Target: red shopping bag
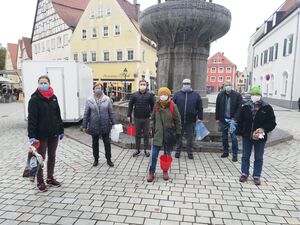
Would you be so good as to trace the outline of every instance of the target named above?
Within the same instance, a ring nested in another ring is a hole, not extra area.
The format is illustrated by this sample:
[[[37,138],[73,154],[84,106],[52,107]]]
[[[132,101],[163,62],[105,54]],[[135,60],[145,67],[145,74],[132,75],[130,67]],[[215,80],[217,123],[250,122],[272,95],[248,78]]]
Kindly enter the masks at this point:
[[[163,171],[168,171],[171,165],[173,159],[170,155],[164,154],[165,155],[161,155],[160,158],[160,166]]]
[[[136,134],[136,130],[134,125],[128,125],[127,128],[127,134],[130,136],[135,136]]]

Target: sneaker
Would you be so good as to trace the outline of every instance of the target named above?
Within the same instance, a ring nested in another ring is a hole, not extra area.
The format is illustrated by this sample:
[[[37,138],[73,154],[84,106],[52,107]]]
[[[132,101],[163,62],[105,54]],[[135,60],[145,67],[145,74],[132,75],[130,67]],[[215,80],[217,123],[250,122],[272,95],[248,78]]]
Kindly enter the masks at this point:
[[[247,181],[248,177],[247,175],[242,175],[239,180],[239,181],[243,183]]]
[[[233,162],[237,162],[238,161],[237,156],[234,156],[232,159]]]
[[[48,179],[47,178],[46,183],[52,186],[60,187],[61,185],[62,184],[55,179],[53,177],[52,179]]]
[[[180,153],[178,152],[175,153],[175,158],[180,158]]]
[[[44,182],[40,183],[38,183],[37,186],[41,192],[47,192],[48,190],[48,189]]]
[[[110,167],[114,167],[114,166],[113,162],[109,159],[108,158],[107,163]]]
[[[94,167],[98,166],[98,160],[95,160],[93,164]]]
[[[258,185],[262,185],[261,184],[260,178],[256,177],[254,177],[254,184],[258,186]]]
[[[135,157],[139,155],[140,154],[140,150],[136,150],[133,154],[133,157]]]
[[[229,154],[227,153],[223,153],[221,156],[221,158],[225,158],[229,156]]]
[[[149,151],[148,153],[147,150],[144,150],[144,153],[146,157],[149,157],[150,155]]]
[[[149,172],[149,174],[147,178],[147,182],[152,182],[154,180],[155,176],[153,172]]]
[[[189,153],[191,154],[188,154],[188,158],[190,159],[194,159],[193,154]]]
[[[168,171],[163,171],[163,179],[166,181],[170,179],[169,174],[168,176]]]

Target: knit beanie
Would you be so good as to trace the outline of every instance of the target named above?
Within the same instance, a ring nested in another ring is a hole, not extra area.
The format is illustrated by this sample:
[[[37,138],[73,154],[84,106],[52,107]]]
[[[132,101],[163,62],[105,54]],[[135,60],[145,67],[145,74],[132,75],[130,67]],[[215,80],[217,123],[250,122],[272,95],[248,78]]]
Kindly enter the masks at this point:
[[[162,96],[160,95],[165,94],[169,97],[171,96],[171,92],[169,88],[165,87],[161,87],[158,91],[158,96]]]
[[[262,92],[260,87],[254,87],[250,90],[250,94],[253,95],[262,95]]]

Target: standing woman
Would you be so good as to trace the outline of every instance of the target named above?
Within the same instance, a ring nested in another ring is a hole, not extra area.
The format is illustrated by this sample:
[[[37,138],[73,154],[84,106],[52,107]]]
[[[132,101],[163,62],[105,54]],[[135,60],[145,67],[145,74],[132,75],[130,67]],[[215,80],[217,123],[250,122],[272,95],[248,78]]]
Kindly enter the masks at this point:
[[[176,144],[176,140],[172,143],[167,143],[166,136],[166,130],[172,128],[178,140],[181,134],[181,120],[179,112],[177,107],[175,103],[171,99],[171,91],[167,87],[163,87],[158,90],[159,101],[156,104],[155,102],[154,111],[152,115],[154,135],[153,140],[153,144],[151,154],[151,163],[147,180],[148,182],[152,182],[155,177],[156,166],[159,153],[160,149],[163,148],[165,154],[170,156],[174,145]],[[163,171],[163,180],[169,180],[168,171]]]
[[[102,137],[105,149],[105,155],[107,162],[107,164],[111,167],[115,166],[114,165],[111,160],[111,146],[110,139],[109,135],[112,127],[115,123],[115,115],[112,106],[112,102],[110,98],[104,94],[101,83],[96,83],[93,88],[94,92],[93,96],[89,97],[86,103],[85,110],[82,127],[83,132],[90,134],[92,137],[92,144],[94,160],[93,166],[97,166],[99,158],[99,138]]]
[[[54,94],[51,86],[50,85],[50,80],[48,76],[41,76],[38,80],[38,86],[37,90],[33,93],[29,102],[28,111],[28,135],[30,144],[34,144],[38,139],[40,142],[40,147],[38,151],[42,156],[45,159],[47,148],[48,150],[47,175],[46,183],[53,186],[60,186],[61,184],[54,177],[55,160],[56,156],[56,151],[58,143],[58,139],[62,140],[64,136],[64,132],[63,123],[61,117],[60,110],[57,98]],[[41,191],[46,192],[48,189],[44,182],[43,175],[43,169],[39,168],[37,175],[37,186]]]
[[[267,139],[267,134],[273,130],[276,126],[276,121],[273,109],[269,104],[262,100],[262,93],[260,87],[253,87],[250,91],[251,96],[251,100],[244,105],[243,105],[238,122],[237,134],[242,135],[243,139],[243,147],[241,169],[242,174],[240,178],[240,182],[246,182],[248,178],[249,174],[250,160],[252,149],[254,146],[254,158],[253,179],[255,185],[260,185],[261,183],[260,179],[263,165],[263,161],[264,149]]]

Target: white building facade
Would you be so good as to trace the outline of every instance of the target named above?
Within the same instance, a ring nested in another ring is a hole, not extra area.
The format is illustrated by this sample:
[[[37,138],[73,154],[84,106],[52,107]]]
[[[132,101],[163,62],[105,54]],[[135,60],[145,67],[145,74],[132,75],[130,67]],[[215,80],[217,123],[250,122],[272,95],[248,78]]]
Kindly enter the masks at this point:
[[[300,0],[287,0],[257,31],[251,38],[249,49],[248,67],[249,69],[249,80],[250,87],[259,86],[262,88],[263,98],[268,102],[285,108],[298,109],[298,100],[300,96],[300,13]]]

